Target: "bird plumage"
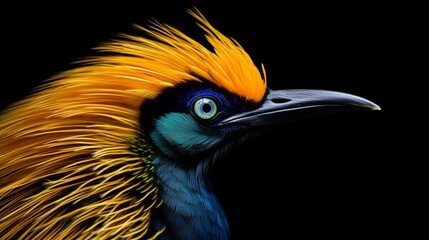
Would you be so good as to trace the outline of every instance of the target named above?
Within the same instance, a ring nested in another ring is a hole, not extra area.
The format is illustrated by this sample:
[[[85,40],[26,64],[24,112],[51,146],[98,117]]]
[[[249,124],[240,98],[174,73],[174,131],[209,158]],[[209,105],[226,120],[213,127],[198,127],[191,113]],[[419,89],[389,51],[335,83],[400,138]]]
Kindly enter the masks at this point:
[[[259,128],[266,124],[276,124],[303,117],[308,111],[338,108],[379,109],[375,104],[353,95],[326,91],[276,91],[268,89],[263,65],[260,70],[253,63],[250,57],[236,41],[223,35],[211,25],[197,9],[189,10],[205,34],[209,47],[204,46],[172,26],[154,22],[147,27],[135,26],[145,33],[146,37],[126,35],[100,45],[96,50],[101,54],[81,60],[76,68],[59,74],[51,78],[28,97],[7,108],[0,117],[0,233],[1,239],[188,239],[230,239],[226,217],[207,178],[209,167],[219,156],[219,151],[228,147],[228,141],[239,138],[240,133]]]
[[[103,44],[96,49],[104,55],[89,58],[80,62],[81,66],[55,76],[30,96],[8,108],[0,118],[0,236],[6,240],[18,236],[22,239],[48,239],[57,238],[84,239],[90,237],[101,239],[110,239],[121,236],[136,240],[146,234],[153,211],[162,201],[158,196],[158,187],[152,164],[152,147],[141,134],[139,122],[141,105],[148,99],[154,99],[165,90],[186,82],[200,82],[207,81],[255,102],[261,101],[265,93],[266,83],[244,50],[234,41],[224,36],[210,25],[199,11],[189,11],[198,21],[213,49],[208,49],[171,26],[154,23],[147,28],[136,26],[150,37],[124,35],[120,38]],[[175,121],[162,123],[168,129]]]

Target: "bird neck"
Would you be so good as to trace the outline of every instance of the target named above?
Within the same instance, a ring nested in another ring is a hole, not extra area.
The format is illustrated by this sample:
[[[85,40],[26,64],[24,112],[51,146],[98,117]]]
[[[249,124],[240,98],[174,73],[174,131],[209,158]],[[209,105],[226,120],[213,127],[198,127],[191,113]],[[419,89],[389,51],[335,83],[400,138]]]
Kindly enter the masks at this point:
[[[225,215],[208,181],[202,165],[190,169],[186,167],[175,164],[172,159],[165,156],[162,157],[158,156],[153,161],[160,184],[160,196],[163,202],[154,218],[154,229],[160,229],[165,226],[165,230],[161,236],[161,239],[174,239],[178,240],[185,239],[214,239],[219,240],[230,239],[229,230]]]

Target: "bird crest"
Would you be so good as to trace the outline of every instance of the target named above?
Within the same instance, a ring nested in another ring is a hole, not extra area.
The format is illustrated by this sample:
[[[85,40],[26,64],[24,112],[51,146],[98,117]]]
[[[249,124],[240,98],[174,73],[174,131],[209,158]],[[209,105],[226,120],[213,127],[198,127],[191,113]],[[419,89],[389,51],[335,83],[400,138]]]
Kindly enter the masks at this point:
[[[198,21],[213,49],[208,49],[172,26],[155,22],[147,27],[136,26],[150,37],[124,35],[120,38],[100,45],[95,49],[103,54],[80,61],[81,66],[54,76],[31,95],[6,109],[0,119],[0,233],[3,238],[19,236],[23,239],[48,239],[57,238],[85,239],[89,238],[106,239],[121,237],[136,239],[147,237],[152,210],[162,203],[157,196],[158,187],[151,162],[152,150],[140,131],[139,120],[139,108],[146,99],[153,99],[166,89],[188,81],[208,81],[251,102],[261,102],[266,92],[265,72],[261,73],[241,46],[234,40],[225,36],[215,29],[199,11],[195,9],[188,12]],[[148,236],[155,238],[160,232]]]

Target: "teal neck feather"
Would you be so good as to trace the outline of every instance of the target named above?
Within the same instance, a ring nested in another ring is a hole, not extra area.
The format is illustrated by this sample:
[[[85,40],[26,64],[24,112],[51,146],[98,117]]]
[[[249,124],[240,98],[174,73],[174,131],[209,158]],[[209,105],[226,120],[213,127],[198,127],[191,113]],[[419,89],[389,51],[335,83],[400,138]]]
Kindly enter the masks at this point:
[[[225,240],[230,239],[229,231],[225,215],[208,182],[205,164],[211,162],[207,159],[195,159],[205,154],[197,155],[212,148],[222,140],[222,133],[212,128],[199,124],[190,114],[175,112],[171,112],[161,116],[154,121],[154,127],[150,133],[150,137],[157,151],[153,156],[152,163],[159,187],[158,197],[163,201],[153,216],[151,230],[158,231],[165,227],[165,231],[160,235],[160,239],[168,239],[181,240],[190,239],[195,240],[204,239]]]

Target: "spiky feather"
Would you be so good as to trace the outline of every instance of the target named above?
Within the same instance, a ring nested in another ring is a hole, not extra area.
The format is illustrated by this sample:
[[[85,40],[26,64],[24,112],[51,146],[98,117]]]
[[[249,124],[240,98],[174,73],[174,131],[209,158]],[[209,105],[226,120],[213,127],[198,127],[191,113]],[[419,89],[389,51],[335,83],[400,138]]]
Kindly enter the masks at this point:
[[[212,27],[199,11],[195,9],[190,13],[205,32],[208,42],[214,47],[211,51],[173,27],[155,22],[147,28],[136,26],[151,37],[126,36],[103,44],[96,49],[107,54],[86,59],[76,68],[53,77],[30,96],[9,107],[0,118],[0,239],[113,239],[123,237],[128,239],[155,238],[160,232],[152,236],[147,236],[152,210],[162,202],[157,195],[158,188],[151,163],[152,149],[140,131],[139,118],[139,107],[147,99],[154,99],[165,89],[186,81],[209,81],[250,101],[260,102],[265,94],[266,82],[241,46]]]

